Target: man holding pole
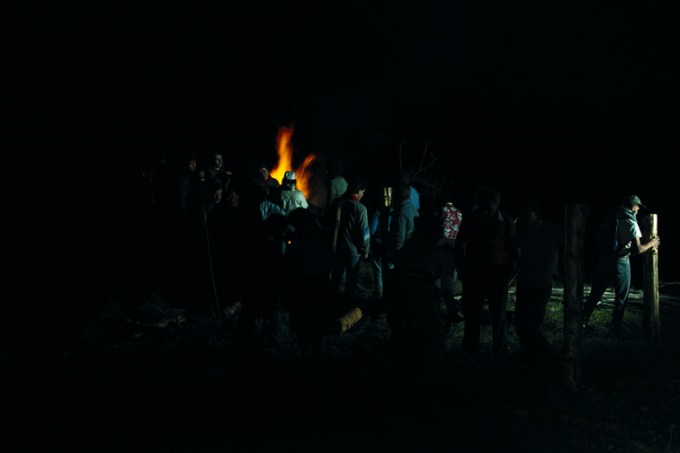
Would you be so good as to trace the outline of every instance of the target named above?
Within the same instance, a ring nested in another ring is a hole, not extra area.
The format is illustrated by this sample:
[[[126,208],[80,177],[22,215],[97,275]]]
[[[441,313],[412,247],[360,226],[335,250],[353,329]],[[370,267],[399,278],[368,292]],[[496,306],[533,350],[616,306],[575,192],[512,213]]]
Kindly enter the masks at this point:
[[[613,281],[615,294],[614,307],[612,313],[612,333],[618,337],[630,288],[631,276],[630,253],[643,254],[660,245],[660,237],[653,237],[646,244],[641,243],[642,233],[637,221],[636,216],[641,208],[647,208],[642,203],[637,195],[630,195],[623,201],[616,214],[616,225],[615,232],[619,246],[616,251],[605,255],[601,253],[597,270],[592,283],[591,291],[584,304],[584,328],[586,327],[591,314],[607,288]]]

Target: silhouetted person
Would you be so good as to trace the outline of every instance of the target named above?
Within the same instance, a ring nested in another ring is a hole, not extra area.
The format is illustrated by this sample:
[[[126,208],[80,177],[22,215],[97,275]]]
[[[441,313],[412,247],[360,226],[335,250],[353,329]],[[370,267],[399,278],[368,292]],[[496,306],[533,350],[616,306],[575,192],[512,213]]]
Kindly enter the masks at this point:
[[[370,234],[367,209],[361,202],[367,187],[365,183],[360,181],[355,181],[350,184],[345,195],[331,206],[331,216],[334,214],[332,248],[336,255],[335,265],[333,269],[331,282],[333,290],[338,293],[343,293],[350,298],[355,298],[361,259],[367,259],[370,245]]]
[[[501,199],[499,191],[489,187],[482,187],[477,191],[478,208],[466,215],[462,222],[459,234],[456,240],[455,248],[460,278],[463,286],[462,300],[465,326],[462,344],[463,351],[469,354],[477,354],[479,347],[482,312],[484,304],[488,303],[491,320],[493,341],[492,351],[496,357],[507,352],[506,308],[509,282],[514,276],[517,266],[517,251],[515,245],[515,224],[509,216],[499,210]]]
[[[396,211],[392,201],[392,187],[383,187],[384,192],[381,204],[373,210],[369,225],[371,237],[371,260],[373,265],[375,290],[378,299],[382,298],[384,294],[384,284],[388,269],[392,265],[389,261],[388,245],[389,241],[389,228]]]
[[[271,190],[280,186],[279,181],[270,175],[269,167],[265,165],[261,165],[258,170],[255,181],[266,193],[268,195],[270,194]]]
[[[400,184],[394,194],[395,213],[389,228],[388,252],[397,267],[404,261],[407,261],[412,258],[412,252],[411,248],[413,244],[411,241],[416,231],[416,219],[418,215],[416,208],[413,206],[410,195],[412,189],[408,185]]]
[[[223,226],[227,220],[223,202],[224,189],[216,180],[208,181],[204,178],[203,171],[198,171],[198,177],[194,186],[188,195],[187,212],[182,230],[184,235],[180,249],[182,258],[179,264],[183,269],[181,278],[183,282],[180,289],[189,309],[201,312],[215,308],[216,276],[217,269],[221,267],[222,239],[221,235],[224,230]]]
[[[456,278],[456,263],[454,251],[456,239],[458,235],[463,216],[461,210],[455,207],[451,201],[447,201],[441,209],[440,219],[441,223],[440,239],[439,244],[445,251],[450,252],[451,256],[450,268],[447,268],[441,279],[441,283],[442,297],[447,308],[447,331],[452,323],[461,321],[459,313],[462,307],[460,303],[454,298],[454,285]]]
[[[392,334],[391,339],[396,350],[415,366],[435,367],[441,364],[446,352],[445,335],[440,316],[441,294],[436,288],[435,282],[453,273],[454,254],[452,248],[440,245],[441,227],[438,216],[431,214],[421,216],[418,228],[408,242],[408,253],[401,256],[385,289],[386,318]]]
[[[197,166],[197,162],[195,158],[191,157],[188,160],[180,175],[178,183],[178,202],[180,215],[183,217],[188,214],[188,206],[190,194],[197,183],[198,177]]]
[[[546,307],[552,294],[553,280],[558,274],[559,255],[564,243],[564,227],[540,219],[537,203],[531,198],[524,205],[520,212],[517,222],[517,233],[516,240],[520,255],[516,295],[516,329],[520,342],[523,362],[530,365],[538,361],[544,361],[552,357],[552,349],[542,332],[542,325],[545,315]]]
[[[299,208],[292,211],[288,217],[293,230],[288,236],[290,244],[285,255],[281,272],[286,284],[282,285],[284,302],[289,311],[291,331],[297,338],[301,354],[304,359],[318,359],[320,355],[324,336],[337,333],[337,321],[334,315],[331,293],[330,276],[335,257],[324,237],[320,222],[312,212],[306,209]]]
[[[256,208],[260,215],[263,221],[267,220],[270,216],[274,214],[286,216],[286,213],[281,206],[270,200],[267,190],[261,182],[262,181],[253,180],[246,186],[247,192],[245,197],[248,203],[250,208]],[[271,188],[276,189],[276,186]]]
[[[614,335],[619,335],[630,287],[631,277],[630,257],[631,253],[642,254],[660,245],[660,237],[651,238],[646,244],[641,243],[642,234],[636,218],[640,208],[646,208],[641,202],[639,197],[635,195],[629,195],[621,204],[616,214],[615,228],[609,234],[616,235],[617,250],[601,248],[598,265],[592,284],[591,290],[584,304],[584,327],[586,326],[592,313],[608,286],[613,283],[615,294],[614,307],[612,313],[611,328]],[[614,239],[605,237],[601,240],[608,241]]]
[[[241,253],[242,241],[240,240],[242,209],[240,205],[239,196],[233,191],[226,191],[218,181],[214,180],[208,181],[210,195],[206,204],[204,233],[209,247],[215,289],[221,310],[224,306],[232,304],[241,298],[239,286],[242,279]]]
[[[227,276],[238,290],[242,298],[242,307],[236,330],[236,344],[239,352],[247,354],[259,339],[264,341],[266,346],[277,346],[276,336],[279,325],[279,311],[281,307],[281,295],[285,282],[284,277],[284,257],[281,245],[288,226],[287,216],[273,214],[264,221],[256,206],[247,206],[241,222],[240,246],[236,250],[238,254],[232,257],[240,267],[234,270],[233,275]],[[260,336],[256,335],[258,324],[260,328]]]
[[[223,186],[225,190],[229,190],[229,185],[231,181],[232,172],[224,166],[223,153],[221,152],[214,152],[211,156],[211,160],[205,169],[205,176],[207,180],[216,180],[219,184]]]

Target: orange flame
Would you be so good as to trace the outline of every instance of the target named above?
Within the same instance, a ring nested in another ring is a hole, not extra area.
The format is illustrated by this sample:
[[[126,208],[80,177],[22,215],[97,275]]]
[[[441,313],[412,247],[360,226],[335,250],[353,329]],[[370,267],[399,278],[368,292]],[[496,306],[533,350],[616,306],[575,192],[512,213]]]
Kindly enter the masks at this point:
[[[304,160],[302,164],[296,171],[296,187],[303,192],[307,200],[309,201],[311,197],[311,182],[313,175],[312,170],[312,165],[316,157],[314,154],[309,154]]]
[[[285,172],[292,169],[292,159],[293,151],[290,142],[294,128],[280,127],[277,134],[277,153],[279,157],[278,161],[275,167],[270,171],[270,175],[280,182],[283,180]]]
[[[296,175],[296,188],[302,192],[308,200],[311,193],[310,187],[313,174],[312,169],[312,165],[316,159],[315,154],[309,154],[304,160],[301,165],[294,169],[293,166],[293,149],[291,145],[291,140],[293,132],[293,127],[280,127],[277,134],[277,153],[279,157],[278,161],[275,167],[270,171],[270,175],[282,183],[286,171],[294,171]]]

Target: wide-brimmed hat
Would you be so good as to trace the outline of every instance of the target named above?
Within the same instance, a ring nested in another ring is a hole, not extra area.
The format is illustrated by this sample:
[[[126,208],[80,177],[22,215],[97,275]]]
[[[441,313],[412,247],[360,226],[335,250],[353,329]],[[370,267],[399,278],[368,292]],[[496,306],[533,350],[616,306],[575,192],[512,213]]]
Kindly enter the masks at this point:
[[[294,171],[288,171],[284,173],[284,179],[287,180],[294,181],[296,180],[296,176]]]

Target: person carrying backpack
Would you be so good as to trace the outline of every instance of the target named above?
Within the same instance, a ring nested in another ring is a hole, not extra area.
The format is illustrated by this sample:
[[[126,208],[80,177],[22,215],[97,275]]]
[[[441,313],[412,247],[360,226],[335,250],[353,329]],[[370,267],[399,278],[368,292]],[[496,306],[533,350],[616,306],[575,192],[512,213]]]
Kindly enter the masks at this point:
[[[585,329],[596,305],[598,304],[608,286],[613,283],[615,295],[614,307],[612,313],[611,328],[614,335],[619,336],[625,307],[629,292],[631,279],[630,253],[642,254],[660,245],[660,237],[651,238],[645,245],[641,241],[642,234],[637,221],[636,216],[641,208],[645,209],[638,196],[630,195],[620,206],[613,221],[606,227],[601,228],[599,241],[600,251],[598,267],[593,279],[591,290],[584,304],[584,317],[583,328]]]

